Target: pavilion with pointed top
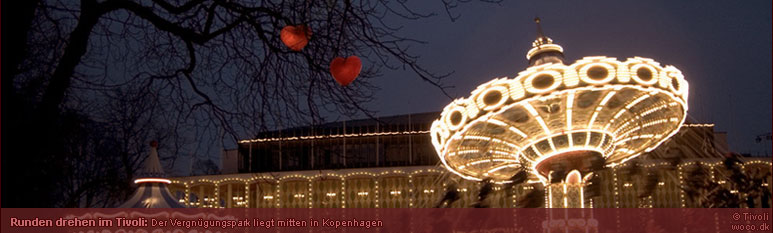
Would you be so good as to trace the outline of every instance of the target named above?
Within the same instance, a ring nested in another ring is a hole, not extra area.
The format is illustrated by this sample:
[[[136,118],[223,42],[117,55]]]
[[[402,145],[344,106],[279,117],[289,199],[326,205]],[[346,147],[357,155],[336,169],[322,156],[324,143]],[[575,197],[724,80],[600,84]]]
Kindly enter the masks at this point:
[[[185,206],[179,203],[173,196],[167,187],[171,182],[167,177],[161,166],[157,151],[158,144],[155,141],[151,143],[151,148],[149,156],[142,171],[134,181],[134,183],[139,185],[133,196],[117,208],[185,208]]]

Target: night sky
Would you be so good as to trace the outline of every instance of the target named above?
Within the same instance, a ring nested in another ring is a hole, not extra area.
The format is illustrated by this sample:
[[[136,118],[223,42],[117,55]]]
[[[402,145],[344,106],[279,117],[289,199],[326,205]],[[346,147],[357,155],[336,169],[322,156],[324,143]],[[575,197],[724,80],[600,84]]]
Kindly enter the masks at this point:
[[[402,27],[398,35],[427,42],[423,44],[412,44],[409,53],[421,56],[419,63],[433,72],[442,73],[455,72],[442,83],[453,87],[446,90],[454,98],[466,98],[479,85],[499,76],[513,78],[528,66],[525,56],[536,36],[535,15],[541,18],[544,33],[563,47],[567,64],[588,56],[600,56],[615,57],[621,60],[636,56],[654,59],[662,65],[673,65],[682,71],[690,85],[688,120],[693,123],[715,123],[715,131],[726,132],[730,149],[735,152],[756,155],[771,155],[771,141],[755,142],[756,135],[772,132],[773,103],[771,63],[773,38],[770,0],[722,1],[621,1],[614,0],[594,1],[505,1],[500,4],[490,4],[478,2],[464,3],[451,10],[452,14],[460,17],[453,23],[447,14],[441,0],[430,0],[407,3],[412,10],[422,13],[436,13],[433,17],[416,20],[394,18],[384,20],[392,27]],[[375,101],[364,104],[380,116],[440,111],[452,100],[431,84],[424,82],[410,70],[383,70],[382,76],[370,80],[381,89],[376,92]],[[235,141],[222,142],[214,139],[201,145],[210,151],[196,156],[220,161],[219,148],[231,149],[236,148]],[[186,175],[190,172],[190,158],[185,157],[176,164],[171,173]],[[344,120],[348,117],[336,115],[323,115],[329,121]],[[361,114],[352,118],[357,119],[368,118]]]
[[[752,0],[747,1],[528,1],[511,1],[500,4],[470,3],[461,5],[452,12],[462,16],[453,23],[446,14],[441,1],[424,1],[415,8],[424,12],[436,12],[438,16],[421,20],[392,20],[393,25],[403,26],[402,34],[428,43],[413,46],[410,51],[421,56],[421,63],[439,73],[455,71],[444,83],[455,87],[448,91],[454,98],[467,97],[478,85],[497,77],[514,77],[528,65],[525,55],[536,35],[533,17],[541,17],[545,34],[564,47],[567,64],[586,56],[601,56],[616,57],[621,60],[636,56],[651,58],[665,65],[673,65],[682,71],[690,85],[688,120],[697,123],[716,123],[715,131],[728,132],[728,141],[732,150],[741,153],[770,154],[771,142],[755,143],[756,135],[771,132],[771,76],[771,0]],[[377,99],[368,105],[381,116],[434,111],[439,111],[451,101],[436,88],[423,82],[410,71],[385,71],[384,76],[373,81],[382,89],[377,94]]]

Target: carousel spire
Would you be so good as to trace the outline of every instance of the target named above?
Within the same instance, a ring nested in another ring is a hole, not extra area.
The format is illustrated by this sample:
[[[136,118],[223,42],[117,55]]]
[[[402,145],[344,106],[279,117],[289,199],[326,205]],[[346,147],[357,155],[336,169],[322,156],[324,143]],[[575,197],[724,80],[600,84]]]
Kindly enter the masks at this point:
[[[541,25],[541,20],[538,16],[534,20],[536,24],[537,30],[537,37],[532,44],[532,49],[528,51],[527,56],[530,66],[534,66],[543,64],[548,63],[563,63],[564,56],[563,53],[563,49],[559,44],[554,44],[552,39],[544,35]]]
[[[537,38],[545,37],[544,36],[544,34],[542,28],[540,24],[541,21],[539,17],[535,17],[534,21],[535,21],[537,28]]]

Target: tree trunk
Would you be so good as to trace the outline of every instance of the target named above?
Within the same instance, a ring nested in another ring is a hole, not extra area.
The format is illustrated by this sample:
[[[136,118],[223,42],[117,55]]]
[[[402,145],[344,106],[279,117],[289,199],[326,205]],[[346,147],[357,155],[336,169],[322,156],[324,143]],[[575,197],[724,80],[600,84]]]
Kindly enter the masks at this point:
[[[55,116],[69,86],[76,67],[80,62],[88,47],[89,37],[93,28],[97,24],[100,17],[105,13],[97,2],[93,0],[81,0],[81,10],[79,20],[77,25],[70,35],[67,46],[49,82],[40,104],[40,112],[45,116]]]

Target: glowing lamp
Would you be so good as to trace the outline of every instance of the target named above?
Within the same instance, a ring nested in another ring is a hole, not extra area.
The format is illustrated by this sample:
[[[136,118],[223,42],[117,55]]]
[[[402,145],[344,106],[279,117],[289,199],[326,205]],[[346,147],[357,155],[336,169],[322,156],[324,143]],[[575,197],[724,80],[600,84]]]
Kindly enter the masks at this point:
[[[330,64],[330,73],[338,83],[342,86],[346,86],[349,84],[360,74],[362,66],[361,60],[356,56],[353,55],[347,58],[338,57],[333,60]]]
[[[294,51],[299,51],[303,49],[308,43],[311,35],[311,29],[307,26],[303,25],[299,25],[295,26],[288,25],[283,28],[280,32],[280,38],[285,45]]]

